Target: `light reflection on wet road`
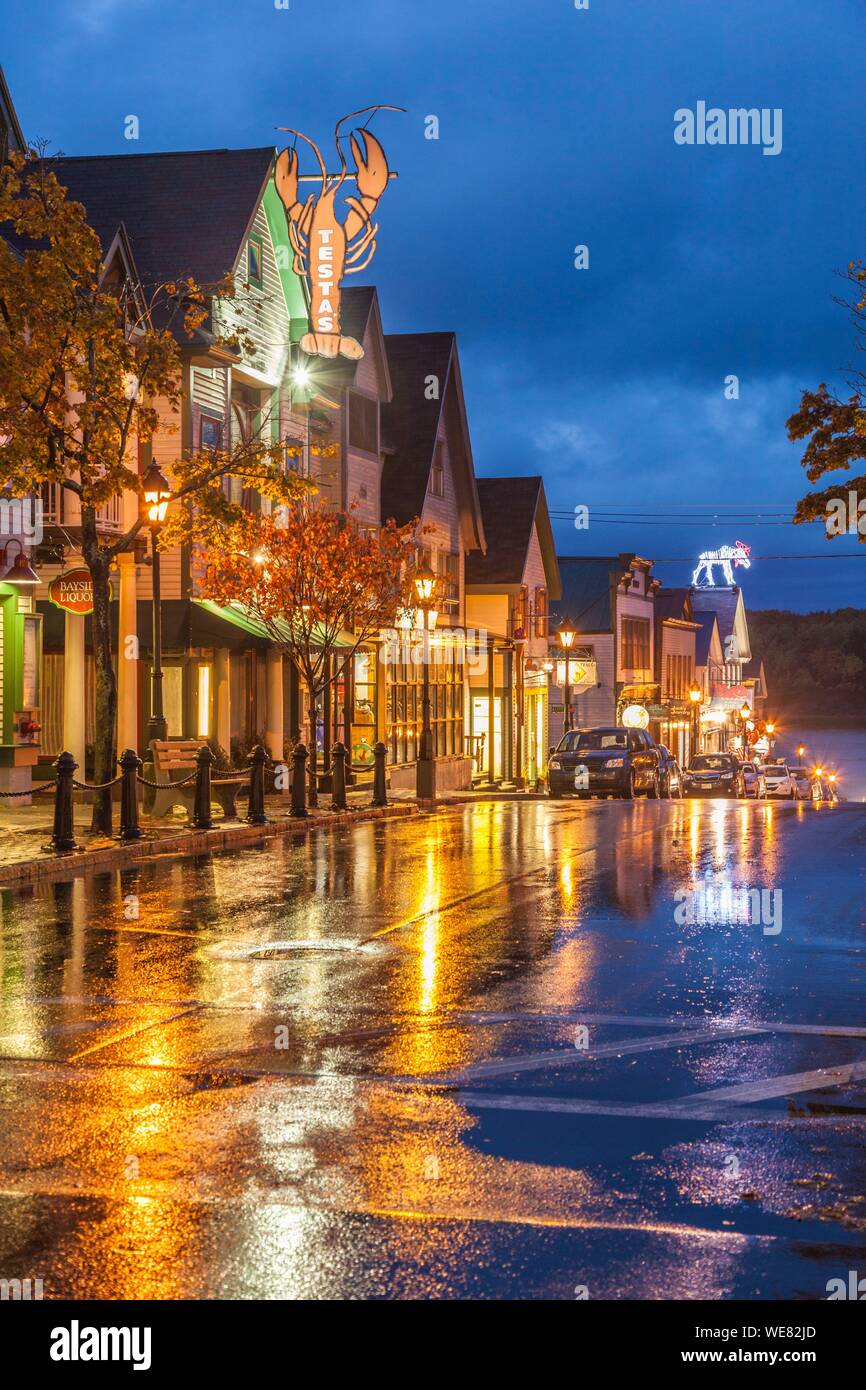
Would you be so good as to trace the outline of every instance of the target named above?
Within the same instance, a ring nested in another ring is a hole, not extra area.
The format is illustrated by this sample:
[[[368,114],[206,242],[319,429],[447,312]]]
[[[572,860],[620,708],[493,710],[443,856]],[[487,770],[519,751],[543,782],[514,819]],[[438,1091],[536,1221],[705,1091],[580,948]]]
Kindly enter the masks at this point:
[[[2,896],[0,1046],[0,1277],[43,1277],[47,1297],[573,1297],[579,1285],[596,1298],[825,1297],[826,1280],[866,1262],[866,1058],[864,864],[865,807],[693,802],[577,804],[496,802],[202,859],[158,864]],[[781,920],[682,920],[682,894],[724,884],[782,892]]]

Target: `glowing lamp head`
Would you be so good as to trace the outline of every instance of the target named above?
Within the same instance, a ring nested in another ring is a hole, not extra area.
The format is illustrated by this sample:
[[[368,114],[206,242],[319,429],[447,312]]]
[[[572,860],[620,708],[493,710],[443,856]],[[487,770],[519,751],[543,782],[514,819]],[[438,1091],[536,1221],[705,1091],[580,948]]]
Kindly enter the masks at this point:
[[[558,639],[562,648],[567,651],[573,647],[576,638],[576,634],[575,630],[567,625],[565,625],[558,630]]]
[[[436,577],[430,568],[423,565],[415,574],[414,583],[418,599],[422,606],[429,603],[433,593]]]
[[[151,526],[155,527],[160,525],[164,522],[171,493],[170,485],[158,467],[153,463],[142,480],[142,486],[147,514]]]
[[[748,719],[751,714],[751,708],[748,704],[744,703],[741,708],[740,711],[741,716],[744,721]]]
[[[831,784],[835,783],[837,779],[837,775],[834,773],[829,773],[828,776],[828,780]]]
[[[694,704],[698,703],[702,697],[702,692],[700,686],[699,687],[695,681],[690,685],[688,693],[690,701]]]
[[[300,389],[305,389],[309,386],[311,379],[309,370],[304,364],[300,364],[292,370],[292,379],[294,386]]]
[[[775,732],[775,724],[772,722],[767,722],[766,727],[766,731],[768,735],[772,736]]]
[[[801,744],[797,748],[797,757],[801,760],[804,754],[805,750],[805,746]]]
[[[824,771],[823,767],[817,766],[815,769],[815,774],[818,778],[822,776]]]

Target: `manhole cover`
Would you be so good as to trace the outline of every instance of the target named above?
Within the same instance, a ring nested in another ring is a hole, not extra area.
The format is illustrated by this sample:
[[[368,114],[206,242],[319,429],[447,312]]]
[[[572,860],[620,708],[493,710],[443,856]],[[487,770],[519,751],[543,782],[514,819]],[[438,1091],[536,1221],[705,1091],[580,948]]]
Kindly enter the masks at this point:
[[[302,952],[342,952],[358,950],[360,942],[342,939],[314,939],[312,940],[297,940],[274,942],[251,949],[246,953],[250,959],[266,959],[281,958]]]

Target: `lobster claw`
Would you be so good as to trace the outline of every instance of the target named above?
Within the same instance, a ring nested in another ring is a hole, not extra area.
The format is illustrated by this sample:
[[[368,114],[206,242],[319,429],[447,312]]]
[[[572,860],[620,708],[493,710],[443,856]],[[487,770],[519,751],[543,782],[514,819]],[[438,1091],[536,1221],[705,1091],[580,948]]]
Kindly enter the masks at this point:
[[[377,202],[388,185],[389,169],[383,148],[368,129],[357,130],[358,135],[362,137],[366,148],[363,156],[354,132],[350,137],[350,145],[357,172],[357,187],[362,198],[370,198]]]
[[[287,147],[278,156],[275,167],[274,179],[277,190],[284,207],[288,211],[298,207],[298,189],[299,163],[296,149]]]

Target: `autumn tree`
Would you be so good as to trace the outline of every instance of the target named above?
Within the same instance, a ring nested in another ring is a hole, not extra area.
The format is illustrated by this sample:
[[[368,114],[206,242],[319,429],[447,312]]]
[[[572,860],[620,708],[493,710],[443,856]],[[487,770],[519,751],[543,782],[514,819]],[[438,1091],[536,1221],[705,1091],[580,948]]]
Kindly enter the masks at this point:
[[[379,529],[362,527],[353,515],[331,511],[318,501],[295,502],[266,517],[245,516],[234,526],[217,531],[208,540],[202,586],[205,596],[222,605],[234,604],[266,629],[271,640],[297,666],[306,687],[309,713],[308,730],[311,804],[316,804],[317,769],[316,742],[318,712],[326,686],[343,678],[358,648],[393,627],[401,610],[409,611],[414,603],[411,573],[416,555],[413,524],[399,529],[392,520]]]
[[[808,440],[801,462],[811,483],[837,471],[849,472],[859,466],[866,456],[866,372],[851,366],[843,375],[850,392],[845,399],[825,383],[803,392],[799,408],[786,422],[790,440]],[[847,511],[847,494],[851,492],[866,501],[866,474],[861,473],[807,495],[798,502],[793,520],[796,524],[820,520],[826,523],[828,537],[848,529],[830,524],[831,514]],[[858,352],[866,349],[866,265],[852,261],[843,277],[853,289],[853,296],[837,298],[837,302],[849,311],[855,333],[855,345]],[[866,522],[860,527],[854,518],[860,541],[866,539]]]
[[[81,552],[94,584],[93,643],[95,674],[95,782],[106,783],[114,776],[117,697],[110,617],[110,570],[120,552],[130,548],[145,521],[144,511],[124,533],[107,535],[99,528],[99,509],[128,489],[143,497],[137,462],[139,446],[148,444],[157,430],[178,429],[170,417],[178,414],[183,389],[179,340],[207,320],[213,297],[230,300],[234,292],[230,278],[213,287],[199,287],[189,279],[152,288],[146,299],[139,284],[107,283],[99,239],[87,223],[84,207],[68,199],[48,160],[32,150],[28,158],[15,154],[0,170],[0,486],[17,498],[40,492],[44,485],[55,484],[78,499],[81,517]],[[290,499],[306,486],[286,470],[283,449],[265,429],[222,450],[179,454],[171,469],[172,507],[161,543],[164,547],[189,539],[194,517],[203,516],[231,526],[243,513],[227,496],[222,481],[229,473],[274,502]],[[94,796],[92,829],[109,833],[112,819],[110,793]],[[237,336],[219,341],[239,352],[246,344]]]

